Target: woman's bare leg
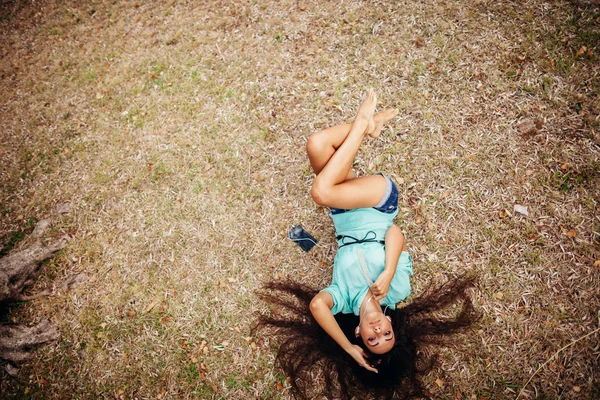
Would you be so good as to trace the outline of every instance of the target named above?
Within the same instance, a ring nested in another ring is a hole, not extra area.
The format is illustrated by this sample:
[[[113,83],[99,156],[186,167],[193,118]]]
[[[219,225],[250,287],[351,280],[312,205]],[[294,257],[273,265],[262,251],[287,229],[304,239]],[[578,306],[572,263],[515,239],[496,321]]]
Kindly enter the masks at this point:
[[[308,140],[306,146],[308,157],[312,168],[317,176],[329,161],[331,157],[346,139],[352,125],[350,124],[341,124],[322,130],[311,135]],[[353,171],[349,171],[346,177],[346,180],[355,178]]]
[[[311,193],[316,203],[325,206],[349,209],[363,207],[371,207],[377,205],[381,200],[385,192],[387,183],[384,177],[380,175],[370,176],[347,180],[352,164],[365,135],[370,129],[373,133],[376,129],[373,117],[376,101],[376,94],[370,89],[365,99],[359,108],[355,121],[352,123],[345,139],[333,153],[314,180]],[[341,128],[335,131],[341,136]]]
[[[338,148],[343,144],[353,124],[340,124],[312,134],[309,138],[306,146],[307,152],[311,166],[316,175],[318,175]],[[384,124],[394,118],[398,113],[398,109],[388,109],[376,114],[373,118],[375,126],[371,129],[367,129],[367,133],[374,138],[378,137],[381,130]],[[353,171],[349,171],[346,177],[346,181],[355,178]]]

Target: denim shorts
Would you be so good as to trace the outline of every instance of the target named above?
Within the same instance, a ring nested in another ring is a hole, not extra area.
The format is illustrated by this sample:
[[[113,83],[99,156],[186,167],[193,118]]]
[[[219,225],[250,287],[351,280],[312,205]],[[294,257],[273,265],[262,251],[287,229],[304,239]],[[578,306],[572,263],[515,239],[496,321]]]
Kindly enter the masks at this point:
[[[373,208],[381,212],[390,214],[396,212],[398,205],[398,200],[399,196],[397,188],[394,182],[389,178],[381,173],[377,173],[382,176],[387,180],[387,185],[385,193],[380,202],[375,206]],[[331,214],[334,215],[343,213],[349,210],[335,208],[331,208]]]

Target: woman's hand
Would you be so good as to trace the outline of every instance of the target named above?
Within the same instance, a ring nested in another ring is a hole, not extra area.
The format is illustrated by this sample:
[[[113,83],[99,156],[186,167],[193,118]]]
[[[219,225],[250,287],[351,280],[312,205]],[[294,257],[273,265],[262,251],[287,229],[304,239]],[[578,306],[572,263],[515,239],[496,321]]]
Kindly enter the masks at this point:
[[[352,345],[347,351],[350,356],[362,367],[374,373],[378,373],[377,369],[376,369],[367,362],[367,357],[363,350],[360,346],[356,345]]]
[[[375,300],[379,301],[384,298],[387,294],[389,290],[392,278],[393,278],[393,274],[391,274],[385,269],[379,276],[375,282],[370,286],[371,291],[375,296]]]

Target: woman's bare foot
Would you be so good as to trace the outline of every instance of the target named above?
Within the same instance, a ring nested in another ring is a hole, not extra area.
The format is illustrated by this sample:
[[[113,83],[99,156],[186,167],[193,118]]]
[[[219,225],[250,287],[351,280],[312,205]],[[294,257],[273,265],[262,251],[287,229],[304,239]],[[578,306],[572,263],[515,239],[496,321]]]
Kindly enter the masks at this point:
[[[373,89],[369,89],[365,99],[359,108],[356,115],[355,123],[361,120],[367,123],[367,126],[364,132],[367,133],[376,130],[376,124],[373,118],[377,99],[376,95]]]
[[[373,138],[377,138],[380,135],[383,125],[398,115],[399,111],[396,109],[387,109],[375,115],[373,118],[374,123],[372,129],[370,124],[367,130],[367,134]]]

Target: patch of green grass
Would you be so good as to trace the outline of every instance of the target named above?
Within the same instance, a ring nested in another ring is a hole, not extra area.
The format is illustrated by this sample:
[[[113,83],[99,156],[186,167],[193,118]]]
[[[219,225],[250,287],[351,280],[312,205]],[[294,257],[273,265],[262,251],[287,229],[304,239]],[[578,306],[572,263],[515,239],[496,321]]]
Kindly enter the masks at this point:
[[[28,218],[25,226],[21,229],[11,232],[1,241],[5,243],[0,252],[0,256],[3,256],[7,254],[21,241],[26,237],[26,235],[32,231],[35,225],[36,221],[32,218]]]
[[[190,362],[186,362],[181,369],[181,372],[188,384],[192,385],[198,381],[200,377],[200,372],[198,366],[194,363]]]
[[[95,70],[91,68],[89,68],[83,72],[82,80],[89,82],[96,80],[97,74]]]
[[[153,181],[157,181],[167,176],[170,172],[168,168],[162,160],[160,160],[155,164],[153,165],[152,169],[151,178]]]
[[[413,63],[413,70],[411,74],[411,83],[416,83],[419,77],[424,75],[426,71],[427,67],[427,64],[425,60],[421,59],[416,59]]]
[[[535,266],[540,265],[543,263],[542,254],[541,250],[537,249],[532,249],[525,252],[525,258],[530,265]]]
[[[562,192],[567,193],[576,187],[583,186],[598,179],[600,174],[600,163],[595,163],[595,162],[581,168],[578,170],[558,170],[548,177],[544,177],[540,178],[540,182],[542,185],[549,186]]]
[[[207,383],[201,382],[198,389],[194,389],[193,393],[194,397],[201,399],[205,399],[212,398],[215,394],[215,393],[211,386]]]

